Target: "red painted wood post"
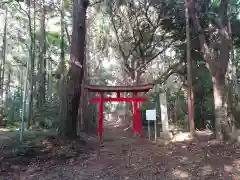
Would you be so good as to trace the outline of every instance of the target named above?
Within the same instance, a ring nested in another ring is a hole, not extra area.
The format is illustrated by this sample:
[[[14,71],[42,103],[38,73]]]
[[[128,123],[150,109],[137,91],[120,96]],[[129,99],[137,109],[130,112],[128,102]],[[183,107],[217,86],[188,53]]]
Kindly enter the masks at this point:
[[[138,119],[137,114],[137,108],[138,110],[137,102],[135,98],[137,97],[137,92],[133,92],[133,97],[135,100],[133,102],[133,132],[137,132],[137,117]]]
[[[120,98],[120,92],[117,92],[117,98]]]
[[[99,94],[98,111],[98,133],[99,137],[102,137],[103,125],[103,107],[104,105],[103,92],[99,92],[98,94]]]
[[[133,101],[134,115],[133,117],[134,121],[134,128],[135,132],[136,132],[140,135],[141,135],[142,129],[142,125],[141,116],[138,110],[138,102],[140,102],[136,100],[138,99],[137,92],[135,92],[133,93],[133,97],[135,100]]]
[[[133,103],[134,99],[133,97],[126,97],[128,98],[122,97],[119,98],[115,97],[104,97],[104,102],[117,102],[115,101],[124,102],[129,102]],[[145,98],[141,97],[137,97],[137,102],[145,102],[148,100]],[[92,98],[88,101],[93,102],[99,103],[98,102],[100,101],[99,97],[95,97],[97,98]]]
[[[141,116],[138,110],[138,108],[137,109],[137,131],[139,134],[140,136],[142,133],[142,121]],[[138,103],[137,106],[138,107]]]

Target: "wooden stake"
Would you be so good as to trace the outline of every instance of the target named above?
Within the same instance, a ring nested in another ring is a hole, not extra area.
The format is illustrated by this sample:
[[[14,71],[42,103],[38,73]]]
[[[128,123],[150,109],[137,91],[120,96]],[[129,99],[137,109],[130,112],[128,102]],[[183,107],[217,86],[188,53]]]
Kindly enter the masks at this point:
[[[102,141],[102,136],[99,136],[99,146],[97,154],[97,159],[100,160],[100,153]]]
[[[155,142],[157,142],[157,121],[156,119],[154,123],[155,129]]]
[[[148,120],[148,130],[149,140],[152,138],[149,136],[151,136],[150,127],[150,120]]]

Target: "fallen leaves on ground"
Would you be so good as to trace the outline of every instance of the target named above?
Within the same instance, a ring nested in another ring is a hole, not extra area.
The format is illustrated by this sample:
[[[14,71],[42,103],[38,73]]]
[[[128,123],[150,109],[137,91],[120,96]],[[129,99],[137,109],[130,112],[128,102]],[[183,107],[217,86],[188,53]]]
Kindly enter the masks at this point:
[[[32,160],[25,166],[19,165],[23,168],[13,167],[10,174],[0,175],[0,179],[36,180],[48,180],[52,179],[57,180],[119,180],[139,180],[143,179],[150,180],[171,180],[190,179],[195,180],[199,179],[204,180],[240,180],[240,148],[238,144],[217,143],[209,138],[172,143],[160,146],[143,138],[132,137],[120,128],[115,127],[110,122],[104,132],[103,144],[100,150],[100,158],[96,159],[99,146],[98,137],[89,139],[87,145],[82,142],[74,141],[65,141],[56,138],[52,138],[42,141],[45,149],[44,153],[48,152],[48,158],[43,161]],[[53,157],[59,157],[58,159]]]

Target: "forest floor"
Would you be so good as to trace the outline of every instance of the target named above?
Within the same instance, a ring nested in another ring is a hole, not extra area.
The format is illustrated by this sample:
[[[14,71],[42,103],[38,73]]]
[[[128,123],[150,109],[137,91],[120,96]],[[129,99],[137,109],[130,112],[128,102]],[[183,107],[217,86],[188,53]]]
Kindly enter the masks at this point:
[[[99,159],[97,157],[99,144],[97,137],[88,137],[86,149],[81,149],[76,156],[61,156],[47,155],[43,153],[35,155],[23,156],[19,159],[14,161],[7,159],[2,162],[2,169],[0,168],[0,180],[91,180],[156,180],[177,180],[184,179],[195,180],[199,179],[204,180],[240,180],[240,146],[236,144],[222,144],[210,139],[208,135],[200,132],[197,140],[185,139],[184,141],[172,142],[168,144],[158,144],[151,142],[146,138],[133,137],[130,132],[125,132],[123,127],[116,127],[116,122],[107,122],[104,127],[104,134],[103,143],[101,147]],[[64,153],[69,154],[69,149]],[[1,147],[0,149],[0,160],[1,158]]]

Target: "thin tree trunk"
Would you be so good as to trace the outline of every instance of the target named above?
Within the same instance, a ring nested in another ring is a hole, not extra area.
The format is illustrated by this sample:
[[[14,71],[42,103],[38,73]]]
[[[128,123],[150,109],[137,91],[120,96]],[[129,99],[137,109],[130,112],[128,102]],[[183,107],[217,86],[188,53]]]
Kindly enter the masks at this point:
[[[0,69],[0,99],[1,103],[0,101],[0,126],[3,125],[3,111],[4,101],[3,97],[4,93],[4,80],[5,70],[7,47],[7,31],[8,15],[8,10],[6,7],[5,14],[5,22],[4,29],[3,40],[2,57],[2,61]]]
[[[15,120],[15,116],[18,112],[18,106],[17,108],[15,103],[13,103],[11,113],[10,111],[9,119],[10,121],[14,121]],[[12,98],[13,102],[16,102],[16,94],[14,93],[12,97],[13,99]]]
[[[24,77],[23,74],[25,73],[22,73],[22,78],[21,76],[22,82],[23,83],[24,83],[22,95],[22,110],[21,117],[20,132],[20,141],[24,140],[23,139],[23,136],[25,120],[26,105],[26,101],[27,87],[28,83],[27,78],[29,75],[29,68],[30,62],[29,64],[30,59],[27,63],[26,73]],[[24,78],[25,76],[25,80]]]
[[[6,100],[5,98],[5,104],[7,104],[10,89],[11,77],[12,70],[11,69],[10,64],[9,64],[7,76],[7,81],[5,91],[5,96]]]
[[[47,83],[47,98],[49,101],[52,97],[53,90],[52,83],[52,63],[49,59],[48,61],[48,68]]]

